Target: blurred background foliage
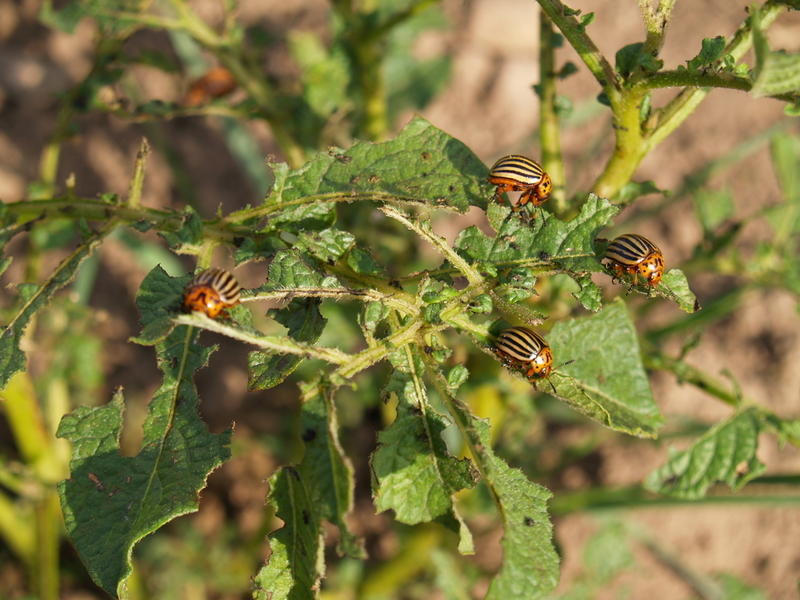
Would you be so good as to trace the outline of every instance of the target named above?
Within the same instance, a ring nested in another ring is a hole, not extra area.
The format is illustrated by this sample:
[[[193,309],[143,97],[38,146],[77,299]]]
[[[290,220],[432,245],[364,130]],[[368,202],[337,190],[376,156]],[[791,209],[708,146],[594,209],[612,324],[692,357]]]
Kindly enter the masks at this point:
[[[260,200],[272,182],[263,156],[273,153],[297,168],[314,152],[360,140],[385,140],[415,111],[442,111],[434,105],[446,92],[470,27],[492,9],[491,2],[439,2],[420,0],[333,1],[256,17],[231,2],[187,4],[180,2],[53,3],[1,4],[17,27],[2,33],[21,55],[41,40],[77,36],[87,40],[89,67],[59,79],[58,98],[37,106],[49,114],[49,134],[34,136],[41,154],[28,148],[24,199],[98,193],[102,159],[91,170],[69,154],[92,139],[95,155],[109,147],[97,133],[98,124],[128,141],[146,135],[163,162],[147,176],[167,181],[145,191],[155,206],[191,206],[205,218]],[[658,391],[679,395],[691,384],[703,393],[687,396],[688,404],[715,397],[733,405],[754,394],[774,410],[796,415],[797,378],[791,374],[800,343],[796,314],[763,301],[771,293],[796,303],[800,292],[800,142],[795,121],[771,114],[729,146],[682,156],[680,146],[667,148],[658,165],[643,167],[669,193],[652,192],[628,208],[613,234],[645,224],[682,249],[668,258],[683,269],[700,292],[703,311],[688,316],[639,298],[628,298]],[[0,594],[10,598],[102,598],[65,540],[54,485],[67,475],[68,448],[53,435],[62,416],[76,406],[103,404],[117,385],[125,385],[129,397],[122,451],[136,453],[147,400],[159,381],[151,351],[125,343],[138,322],[132,299],[142,276],[158,263],[173,276],[189,271],[192,263],[169,252],[157,236],[119,227],[105,246],[84,264],[70,290],[39,312],[23,339],[30,366],[4,389],[0,432]],[[567,558],[562,598],[592,598],[609,588],[628,595],[644,589],[634,576],[642,569],[661,572],[682,595],[709,598],[773,598],[794,587],[789,574],[800,558],[792,549],[760,570],[727,574],[667,546],[654,524],[624,518],[635,507],[686,504],[684,500],[653,498],[641,489],[642,471],[616,478],[608,466],[642,459],[650,470],[663,461],[662,448],[603,430],[499,369],[496,362],[457,337],[450,338],[454,361],[468,365],[472,376],[460,393],[475,414],[490,418],[497,454],[555,492],[554,515],[603,514],[567,540],[575,558]],[[231,461],[211,478],[198,514],[177,520],[143,541],[135,556],[134,598],[237,598],[247,596],[275,519],[264,509],[265,481],[274,468],[293,459],[298,403],[294,382],[314,375],[316,364],[304,361],[290,381],[271,391],[246,393],[245,350],[219,338],[224,348],[197,377],[207,419],[217,432],[238,421]],[[366,455],[374,448],[375,432],[393,420],[394,406],[376,394],[390,369],[385,363],[359,376],[356,387],[336,395],[343,441],[357,468],[357,497],[353,528],[367,539],[368,562],[337,558],[328,539],[329,567],[322,598],[472,598],[480,595],[499,560],[494,507],[485,487],[463,492],[460,501],[470,515],[479,551],[472,563],[458,559],[455,536],[433,525],[407,527],[373,512]],[[571,89],[575,99],[557,98],[563,136],[580,140],[568,150],[567,196],[586,190],[612,134],[607,114],[594,96]],[[6,281],[40,282],[77,239],[81,223],[53,219],[28,224],[26,236],[12,241]],[[338,215],[343,227],[359,232],[380,261],[412,271],[434,266],[438,258],[393,222],[345,206]],[[734,497],[719,491],[701,501],[711,508],[729,503],[796,506],[797,454]],[[321,306],[329,325],[319,343],[352,350],[359,342],[356,306],[343,302]],[[678,403],[660,439],[685,446],[721,417]],[[538,128],[512,113],[505,124],[516,136],[475,148],[486,160],[514,150],[537,156]],[[536,283],[537,302],[556,320],[575,312],[569,283],[555,276]],[[753,310],[774,324],[729,339],[723,333],[732,322],[750,319]],[[718,360],[689,360],[704,341],[726,354],[721,375]],[[775,546],[799,532],[784,516],[774,517]],[[496,56],[494,76],[515,77],[509,57]],[[216,66],[233,75],[233,86],[203,78]],[[241,274],[252,288],[263,280],[263,264]],[[215,172],[214,198],[202,189],[204,168]],[[151,82],[173,82],[171,99],[159,98]],[[6,120],[15,115],[13,85],[2,101]],[[800,440],[800,428],[788,420],[782,430],[784,440]],[[4,293],[2,311],[5,323],[19,307]],[[480,112],[473,112],[469,128],[487,127]],[[211,132],[192,129],[191,121],[206,118]],[[493,99],[488,83],[478,106]],[[756,579],[767,592],[752,588],[747,579]],[[184,152],[187,145],[201,147],[199,155]],[[130,159],[129,150],[108,155]],[[533,89],[526,101],[535,113]],[[505,37],[500,27],[485,35]],[[471,223],[460,221],[445,235]]]

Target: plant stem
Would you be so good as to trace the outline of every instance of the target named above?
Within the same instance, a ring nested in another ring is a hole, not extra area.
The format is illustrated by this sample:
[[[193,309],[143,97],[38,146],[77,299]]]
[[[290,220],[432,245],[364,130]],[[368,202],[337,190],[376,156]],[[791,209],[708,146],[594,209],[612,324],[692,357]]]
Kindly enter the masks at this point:
[[[653,370],[663,370],[671,372],[682,382],[688,383],[721,400],[725,403],[735,408],[742,404],[743,400],[736,390],[731,391],[729,386],[724,384],[715,378],[679,359],[669,357],[651,347],[644,355],[643,360],[645,368]]]
[[[142,138],[135,162],[134,173],[130,182],[127,203],[131,208],[138,208],[141,204],[141,198],[145,172],[145,168],[150,151],[150,147],[146,138]]]
[[[404,345],[416,340],[423,323],[418,319],[414,319],[374,346],[368,348],[350,358],[349,362],[345,364],[335,371],[334,375],[348,380],[358,373],[386,357],[389,353]]]
[[[675,554],[669,551],[651,537],[640,534],[636,536],[639,540],[659,562],[688,584],[703,600],[724,600],[725,596],[719,584],[708,577],[691,568]]]
[[[561,516],[572,513],[599,510],[641,508],[657,508],[669,506],[682,506],[693,507],[705,505],[740,505],[744,504],[767,505],[782,505],[795,506],[800,505],[800,494],[759,494],[754,492],[765,487],[753,485],[759,481],[757,479],[747,485],[747,489],[752,491],[748,496],[741,493],[726,493],[722,491],[708,495],[701,499],[692,500],[654,495],[640,486],[631,486],[619,488],[600,487],[581,491],[556,493],[551,502],[551,509],[554,516]],[[796,486],[791,491],[796,492]]]
[[[558,0],[537,0],[547,16],[559,29],[579,55],[587,67],[597,80],[613,105],[618,99],[622,83],[614,69],[585,32],[584,28],[573,14]]]
[[[542,165],[553,181],[553,189],[551,197],[556,214],[564,214],[567,209],[566,188],[565,184],[566,178],[560,143],[560,129],[559,118],[556,107],[556,78],[554,62],[555,46],[552,41],[555,36],[552,23],[543,11],[540,16],[540,81],[539,85],[540,107],[540,126],[539,131]]]
[[[642,159],[685,120],[705,98],[709,91],[706,85],[749,90],[738,77],[724,73],[698,74],[685,74],[676,70],[644,76],[628,87],[621,88],[616,98],[609,96],[614,114],[616,140],[614,152],[605,168],[593,185],[593,191],[601,197],[612,197],[632,178]],[[670,85],[693,86],[684,89],[662,109],[655,113],[655,125],[644,134],[640,121],[640,106],[650,88],[672,86]],[[752,44],[751,27],[748,19],[737,31],[724,50],[724,55],[731,55],[735,61],[740,60]],[[785,8],[775,0],[767,0],[762,9],[762,26],[767,28]],[[663,9],[671,8],[669,0],[663,0]],[[659,40],[653,37],[653,43]]]
[[[335,348],[328,348],[297,342],[291,338],[278,336],[264,336],[254,333],[250,333],[198,313],[193,313],[189,315],[179,315],[173,319],[175,323],[197,327],[218,333],[226,336],[255,346],[272,353],[281,354],[289,354],[318,359],[337,365],[344,365],[349,363],[353,360],[353,356]]]
[[[379,208],[385,215],[396,220],[427,241],[466,278],[470,285],[479,286],[483,284],[484,280],[480,273],[475,269],[453,250],[445,239],[433,233],[427,225],[423,225],[415,222],[392,206],[383,206]]]
[[[288,301],[297,297],[329,298],[334,300],[353,299],[368,302],[380,302],[404,314],[416,315],[420,311],[412,304],[392,293],[388,294],[372,289],[328,288],[289,288],[272,291],[262,292],[249,296],[242,297],[241,302],[246,302],[274,300]]]
[[[676,0],[660,0],[656,9],[653,9],[649,0],[638,0],[647,32],[644,51],[656,57],[663,45],[667,25]]]

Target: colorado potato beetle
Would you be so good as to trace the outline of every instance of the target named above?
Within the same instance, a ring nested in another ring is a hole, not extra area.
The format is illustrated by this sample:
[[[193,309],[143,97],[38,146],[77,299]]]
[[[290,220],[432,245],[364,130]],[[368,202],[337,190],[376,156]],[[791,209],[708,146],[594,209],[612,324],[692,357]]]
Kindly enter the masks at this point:
[[[534,207],[539,206],[549,198],[552,190],[552,182],[550,177],[537,162],[520,155],[509,155],[499,159],[490,170],[488,178],[489,183],[497,186],[494,197],[495,201],[502,204],[502,193],[513,191],[523,192],[515,203],[510,206],[514,212],[519,212],[520,208],[531,202]]]
[[[607,260],[606,266],[611,268],[617,278],[622,279],[623,275],[633,276],[633,285],[637,284],[639,276],[643,277],[648,285],[655,286],[661,281],[664,270],[664,258],[658,247],[645,237],[637,234],[623,234],[612,240],[606,249],[604,260]]]
[[[196,275],[185,289],[183,300],[183,307],[188,312],[194,311],[201,312],[212,318],[217,317],[222,311],[239,303],[241,287],[235,277],[228,271],[218,268],[211,268]]]
[[[529,328],[517,326],[503,331],[497,338],[494,345],[494,351],[506,367],[517,369],[524,369],[526,377],[532,382],[546,377],[552,372],[553,356],[549,344],[538,334]]]
[[[184,98],[183,102],[186,107],[197,107],[206,104],[212,100],[223,96],[231,92],[235,89],[237,84],[231,72],[223,67],[214,67],[208,71],[205,75],[193,81],[190,86]]]

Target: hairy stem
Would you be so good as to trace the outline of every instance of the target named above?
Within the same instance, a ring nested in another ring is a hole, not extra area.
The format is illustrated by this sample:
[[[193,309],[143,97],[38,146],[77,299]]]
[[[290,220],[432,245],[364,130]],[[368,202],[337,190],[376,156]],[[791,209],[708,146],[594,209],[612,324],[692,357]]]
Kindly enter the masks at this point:
[[[705,98],[709,91],[708,85],[738,89],[748,89],[738,77],[723,73],[701,74],[687,74],[670,71],[643,76],[629,87],[622,88],[616,99],[609,96],[614,114],[616,140],[614,152],[605,168],[593,185],[593,191],[603,197],[612,197],[632,178],[642,159],[685,120]],[[656,112],[655,125],[644,134],[640,121],[640,107],[649,89],[671,85],[688,86],[663,108]],[[729,55],[738,62],[752,45],[751,27],[748,19],[737,31],[725,48],[724,55]],[[767,28],[786,7],[776,1],[768,0],[761,9],[763,27]],[[663,0],[664,9],[671,8],[668,1]]]
[[[537,0],[546,15],[559,29],[579,55],[587,67],[597,80],[613,105],[618,99],[622,84],[620,79],[612,66],[585,32],[584,28],[573,13],[558,0]]]
[[[252,345],[272,353],[297,355],[301,357],[319,359],[337,365],[346,365],[352,360],[353,356],[335,348],[330,348],[301,343],[284,336],[263,336],[256,333],[247,332],[217,320],[212,319],[199,313],[193,313],[189,315],[178,315],[173,319],[175,323],[205,329]]]
[[[551,21],[543,12],[540,17],[540,82],[539,86],[540,106],[540,126],[539,131],[542,165],[553,181],[553,189],[551,197],[556,214],[564,214],[567,208],[566,190],[565,185],[566,177],[560,142],[560,127],[556,104],[555,46],[552,42],[555,35]]]

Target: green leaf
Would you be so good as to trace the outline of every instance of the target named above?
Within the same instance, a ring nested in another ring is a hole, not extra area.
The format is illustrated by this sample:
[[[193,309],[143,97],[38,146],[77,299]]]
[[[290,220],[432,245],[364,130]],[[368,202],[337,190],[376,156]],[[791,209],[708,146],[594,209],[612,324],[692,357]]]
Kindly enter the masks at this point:
[[[661,282],[656,288],[656,292],[676,302],[681,310],[688,313],[692,313],[697,312],[701,308],[695,294],[691,291],[685,274],[679,269],[670,269],[664,275]]]
[[[370,302],[364,305],[363,311],[359,315],[359,323],[365,334],[366,339],[373,338],[378,325],[385,320],[389,313],[390,308],[380,302]]]
[[[648,180],[640,182],[630,181],[624,185],[622,187],[613,198],[614,203],[621,206],[627,206],[640,197],[651,194],[660,194],[664,197],[668,192],[657,187],[653,182]]]
[[[487,167],[462,143],[417,116],[393,139],[383,143],[358,142],[346,151],[318,154],[301,168],[290,172],[285,167],[275,166],[275,184],[265,204],[271,208],[270,228],[297,231],[329,227],[332,221],[333,202],[326,199],[363,199],[378,202],[399,202],[447,207],[463,212],[471,205],[484,206],[493,189],[486,181]]]
[[[663,65],[663,61],[645,51],[645,45],[640,42],[627,45],[620,49],[615,55],[616,61],[616,70],[623,78],[627,78],[635,71],[641,68],[644,72],[657,72]]]
[[[60,263],[46,281],[40,286],[29,284],[20,284],[19,288],[21,304],[0,333],[0,389],[4,388],[13,374],[25,368],[25,355],[19,346],[28,323],[38,310],[47,305],[57,291],[68,284],[74,277],[79,267],[92,251],[114,227],[110,225],[81,245]]]
[[[572,294],[581,304],[585,309],[595,312],[602,308],[602,291],[597,285],[593,283],[590,276],[586,276],[574,278],[580,289]]]
[[[510,210],[492,203],[489,208],[489,220],[493,228],[501,234],[496,238],[490,238],[474,226],[462,230],[455,242],[455,249],[469,261],[490,263],[498,269],[531,267],[549,271],[555,268],[579,275],[604,270],[596,257],[594,242],[597,232],[606,225],[619,209],[607,200],[590,193],[577,216],[566,223],[546,212],[527,225],[516,218],[506,219]]]
[[[118,34],[137,25],[137,18],[129,16],[143,11],[148,4],[147,0],[76,0],[61,6],[58,11],[54,9],[52,0],[46,0],[41,7],[39,18],[43,23],[62,30],[67,33],[72,33],[78,22],[84,18],[94,18],[100,27],[106,35]]]
[[[707,188],[702,188],[694,194],[693,198],[695,209],[698,219],[706,232],[712,232],[725,221],[733,216],[734,212],[734,208],[732,195],[729,189],[711,190]]]
[[[299,253],[293,250],[283,250],[278,253],[270,266],[268,281],[259,291],[267,291],[297,288],[320,288],[326,283],[321,273],[308,264]],[[319,310],[320,300],[315,298],[293,299],[285,308],[269,311],[272,317],[287,328],[288,334],[297,341],[313,343],[317,341],[327,323]],[[277,385],[286,379],[302,362],[303,357],[294,355],[277,355],[260,351],[253,351],[248,354],[249,389],[268,389]]]
[[[172,320],[181,310],[183,294],[185,288],[191,280],[191,275],[172,277],[158,265],[150,271],[143,281],[137,293],[136,301],[140,314],[140,319],[142,330],[139,336],[132,338],[134,342],[145,345],[153,345],[161,341],[171,333],[175,326]]]
[[[258,600],[312,600],[317,597],[318,585],[324,570],[324,549],[319,508],[309,490],[309,482],[293,467],[287,466],[282,468],[270,478],[270,505],[275,509],[275,515],[284,522],[284,526],[269,536],[271,553],[267,563],[254,578],[254,597]]]
[[[131,557],[134,546],[143,538],[176,517],[197,510],[199,492],[205,485],[208,474],[229,457],[230,432],[210,434],[198,413],[198,399],[192,379],[193,372],[205,365],[213,349],[198,345],[192,328],[179,327],[157,348],[159,366],[164,374],[162,385],[156,392],[149,406],[141,449],[135,457],[123,457],[118,450],[123,418],[123,395],[118,392],[110,404],[96,408],[80,407],[62,419],[57,435],[70,441],[73,446],[70,468],[71,478],[59,483],[59,494],[67,532],[94,581],[112,596],[124,596],[127,591],[127,581],[132,569]]]
[[[300,429],[305,451],[302,462],[296,467],[302,479],[307,482],[309,493],[321,517],[337,525],[340,532],[339,551],[354,558],[366,558],[362,545],[349,530],[344,517],[352,510],[354,489],[353,468],[339,441],[337,414],[332,387],[317,381],[301,385],[302,401]]]
[[[387,390],[398,395],[397,417],[393,423],[378,435],[379,445],[371,460],[372,470],[376,478],[375,505],[378,511],[393,509],[397,520],[404,523],[413,524],[430,521],[452,510],[452,493],[473,485],[475,476],[467,459],[459,460],[449,454],[442,436],[447,424],[429,405],[424,384],[415,376],[418,366],[411,367],[407,361],[406,367],[414,370],[407,373],[394,371]]]
[[[457,398],[449,396],[448,407],[453,417],[469,440],[474,457],[479,464],[503,522],[504,534],[502,542],[503,562],[500,570],[491,583],[485,600],[508,600],[512,598],[531,600],[545,597],[557,586],[559,574],[559,559],[554,547],[552,537],[552,526],[547,510],[547,502],[551,496],[549,490],[527,479],[521,471],[510,467],[492,451],[489,426],[487,421],[475,418]]]
[[[336,110],[346,107],[348,103],[347,87],[350,81],[346,54],[340,49],[335,47],[328,51],[317,34],[307,31],[291,30],[288,37],[289,50],[301,69],[301,79],[303,86],[303,96],[311,109],[319,118],[328,119]]]
[[[725,36],[718,36],[713,38],[703,38],[702,43],[701,50],[697,56],[687,61],[688,70],[691,72],[696,72],[703,68],[711,65],[715,62],[722,58],[726,44]]]
[[[789,53],[770,50],[766,37],[761,27],[760,16],[758,9],[754,8],[751,14],[752,32],[756,64],[753,75],[753,84],[751,91],[754,96],[759,97],[800,92],[800,53]]]
[[[625,528],[621,522],[613,521],[604,524],[590,539],[584,548],[583,559],[584,568],[591,574],[591,580],[599,584],[609,583],[620,573],[633,565],[633,557],[627,539]]]
[[[203,221],[195,209],[189,206],[184,208],[180,226],[178,230],[174,232],[162,232],[161,234],[167,242],[171,248],[177,249],[179,253],[186,253],[199,246],[203,241]]]
[[[685,451],[672,451],[667,462],[647,477],[644,485],[649,490],[666,495],[688,499],[696,499],[704,497],[709,487],[716,483],[725,483],[736,491],[765,470],[765,466],[756,457],[758,437],[762,427],[756,408],[746,408],[710,429]]]
[[[595,315],[558,322],[546,337],[552,349],[556,366],[570,360],[575,361],[560,367],[549,377],[555,388],[557,396],[579,412],[612,429],[640,437],[654,437],[663,420],[653,399],[647,376],[642,363],[636,330],[623,302],[618,299]],[[546,384],[542,384],[543,391],[547,391]]]
[[[286,326],[289,336],[298,341],[312,343],[317,341],[325,326],[326,321],[319,310],[320,300],[313,298],[307,299],[294,299],[286,308],[270,311],[271,315],[277,321]],[[249,380],[248,385],[250,390],[269,389],[283,382],[303,361],[303,357],[294,355],[280,355],[259,351],[251,351],[248,356]]]
[[[322,261],[336,261],[352,248],[355,243],[355,237],[349,232],[331,228],[316,232],[301,233],[294,247],[304,250],[316,258]]]

